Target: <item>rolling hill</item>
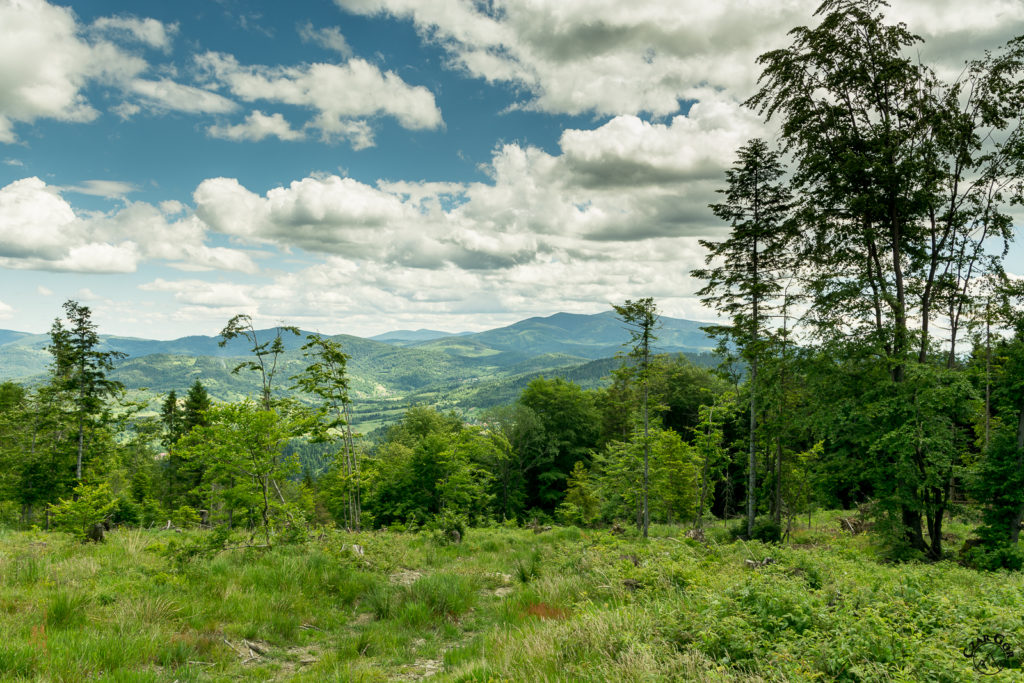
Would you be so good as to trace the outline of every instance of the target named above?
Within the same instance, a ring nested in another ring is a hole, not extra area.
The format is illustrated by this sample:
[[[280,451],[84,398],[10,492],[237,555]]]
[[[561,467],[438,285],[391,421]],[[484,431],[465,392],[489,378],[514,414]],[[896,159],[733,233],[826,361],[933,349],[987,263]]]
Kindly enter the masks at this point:
[[[350,356],[349,371],[358,418],[367,423],[385,422],[412,404],[421,403],[470,411],[512,401],[530,380],[539,376],[558,376],[596,387],[620,361],[612,359],[629,339],[629,333],[612,311],[593,315],[559,313],[551,316],[532,318],[504,327],[477,333],[448,334],[429,330],[391,332],[369,339],[346,335],[333,336]],[[237,400],[256,392],[256,378],[246,371],[234,375],[231,370],[248,354],[248,342],[237,339],[220,348],[217,336],[192,336],[166,341],[103,335],[102,348],[127,354],[111,375],[139,397],[156,398],[172,390],[182,392],[198,378],[216,400]],[[0,330],[0,379],[32,383],[44,377],[50,360],[48,335]],[[703,365],[710,362],[706,352],[714,345],[693,321],[663,318],[656,351],[687,354]],[[286,351],[278,373],[277,388],[287,391],[289,379],[306,365],[299,350],[306,334],[284,336]],[[273,330],[258,330],[260,340],[272,338]]]

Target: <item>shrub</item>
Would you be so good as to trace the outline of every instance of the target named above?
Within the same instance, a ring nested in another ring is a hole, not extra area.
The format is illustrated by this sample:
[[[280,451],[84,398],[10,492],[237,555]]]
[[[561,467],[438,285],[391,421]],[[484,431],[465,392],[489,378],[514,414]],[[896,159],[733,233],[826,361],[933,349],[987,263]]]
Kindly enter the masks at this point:
[[[140,523],[142,516],[142,507],[137,503],[127,498],[121,497],[117,498],[115,507],[111,515],[111,522],[118,525],[123,525],[136,526]]]
[[[182,505],[172,513],[171,520],[174,525],[181,528],[191,528],[196,527],[201,523],[201,518],[198,512],[190,506],[186,505]]]
[[[1024,568],[1024,551],[1017,546],[1006,543],[995,543],[984,545],[978,545],[969,548],[962,556],[964,563],[973,568],[981,570],[992,571],[1000,569],[1007,569],[1013,571],[1018,571]]]
[[[440,544],[445,544],[451,542],[461,542],[465,537],[467,522],[466,518],[462,513],[457,513],[450,509],[446,509],[433,517],[429,526],[433,532],[433,539]]]
[[[140,506],[140,525],[148,527],[164,523],[167,518],[167,514],[158,501],[147,496],[142,502]]]
[[[762,517],[756,519],[753,528],[753,532],[748,538],[746,520],[740,520],[729,529],[731,540],[736,540],[741,538],[747,540],[757,540],[767,543],[777,543],[781,541],[782,534],[782,530],[780,525],[771,519]]]
[[[106,483],[95,486],[88,486],[80,482],[74,490],[74,497],[70,500],[61,499],[59,503],[51,506],[54,527],[65,530],[83,540],[87,538],[90,531],[98,524],[108,521],[117,506],[117,502]]]

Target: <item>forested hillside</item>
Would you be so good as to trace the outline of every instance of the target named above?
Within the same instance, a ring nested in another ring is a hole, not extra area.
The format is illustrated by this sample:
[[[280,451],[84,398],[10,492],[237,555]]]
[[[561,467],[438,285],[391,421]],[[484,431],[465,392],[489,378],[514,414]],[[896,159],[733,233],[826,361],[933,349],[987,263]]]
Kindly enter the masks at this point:
[[[333,336],[351,357],[348,372],[354,421],[360,431],[372,431],[385,423],[398,420],[405,409],[420,403],[470,414],[513,400],[529,381],[541,375],[571,379],[590,389],[603,383],[618,362],[613,359],[628,336],[619,321],[604,313],[590,316],[562,314],[523,321],[512,326],[483,333],[452,335],[431,331],[388,333],[369,340],[349,335]],[[217,337],[194,336],[168,341],[145,340],[100,335],[99,349],[127,354],[115,362],[110,377],[124,385],[134,400],[149,401],[153,409],[171,390],[181,392],[198,379],[216,401],[237,401],[254,393],[251,379],[231,373],[244,356],[246,348],[235,340],[219,347]],[[48,336],[0,330],[0,378],[32,383],[43,381],[50,360]],[[686,353],[695,362],[709,366],[718,362],[706,351],[712,344],[695,322],[665,318],[662,328],[668,331],[659,347],[666,352]],[[303,368],[298,351],[306,332],[283,339],[286,352],[281,358],[283,375],[291,376]],[[287,382],[279,387],[283,395],[305,400]],[[259,336],[271,336],[274,330],[258,330]],[[540,340],[535,348],[529,340]]]

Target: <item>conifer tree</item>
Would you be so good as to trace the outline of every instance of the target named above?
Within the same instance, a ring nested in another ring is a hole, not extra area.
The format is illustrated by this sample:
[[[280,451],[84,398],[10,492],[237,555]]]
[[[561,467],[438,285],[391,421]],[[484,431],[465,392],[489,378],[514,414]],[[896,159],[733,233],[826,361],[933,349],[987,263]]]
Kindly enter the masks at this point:
[[[52,383],[69,397],[74,425],[77,435],[77,454],[75,472],[76,479],[80,481],[83,475],[83,459],[86,443],[86,434],[95,418],[103,412],[106,400],[123,392],[123,384],[107,379],[107,373],[113,369],[115,361],[127,355],[119,351],[100,351],[100,342],[96,324],[92,322],[90,308],[68,299],[63,305],[64,319],[56,318],[51,329],[48,349],[53,357],[51,368]]]
[[[704,303],[730,318],[730,323],[706,328],[709,333],[719,338],[723,351],[732,346],[738,349],[749,368],[749,429],[747,495],[747,535],[752,534],[756,512],[758,417],[760,391],[758,370],[767,348],[769,320],[779,307],[778,297],[789,274],[789,255],[787,251],[791,236],[791,226],[788,220],[791,197],[784,180],[785,170],[776,151],[771,150],[763,139],[755,139],[739,149],[737,165],[726,171],[728,185],[724,192],[726,201],[711,205],[714,214],[732,227],[729,237],[721,242],[700,241],[708,250],[706,261],[710,268],[694,270],[692,275],[709,283],[698,292]]]

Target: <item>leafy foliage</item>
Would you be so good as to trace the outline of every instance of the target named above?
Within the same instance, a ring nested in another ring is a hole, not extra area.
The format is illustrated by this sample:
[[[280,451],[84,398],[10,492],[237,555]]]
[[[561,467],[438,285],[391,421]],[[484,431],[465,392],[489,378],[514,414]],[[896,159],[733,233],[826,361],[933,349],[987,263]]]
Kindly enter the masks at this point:
[[[61,500],[50,508],[55,528],[65,530],[84,541],[95,526],[104,522],[111,516],[117,506],[117,501],[106,483],[93,486],[80,483],[73,490],[73,498]]]

